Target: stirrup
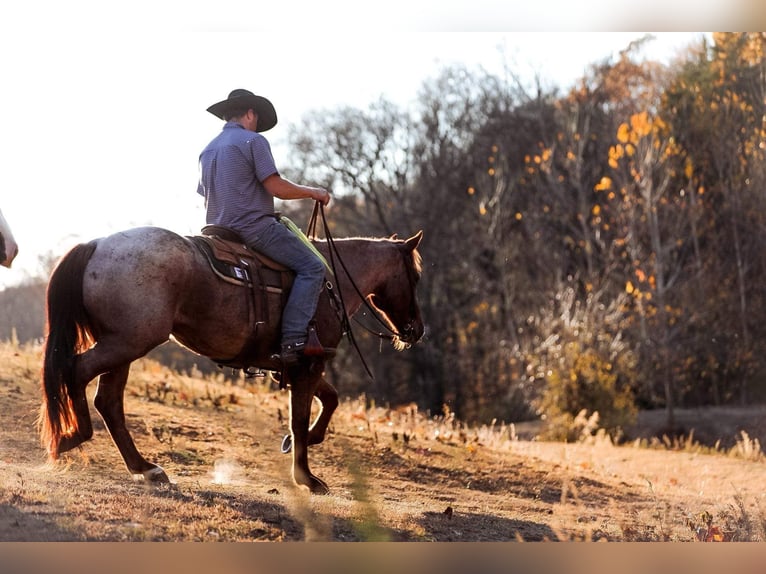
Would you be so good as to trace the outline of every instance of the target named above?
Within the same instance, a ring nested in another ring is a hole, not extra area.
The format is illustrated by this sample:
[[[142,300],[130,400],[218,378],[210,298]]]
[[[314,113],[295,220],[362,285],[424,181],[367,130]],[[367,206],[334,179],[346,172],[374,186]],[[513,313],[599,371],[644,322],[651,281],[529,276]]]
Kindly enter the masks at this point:
[[[309,326],[304,352],[308,356],[320,356],[324,354],[324,349],[317,334],[315,325],[312,322]]]
[[[304,355],[312,357],[321,357],[325,359],[333,358],[336,354],[336,349],[333,347],[324,347],[321,342],[317,334],[315,324],[312,322],[309,326],[307,340],[304,351]]]
[[[279,360],[286,366],[296,365],[304,355],[306,345],[304,341],[297,343],[283,344],[281,348],[281,353],[279,356]]]

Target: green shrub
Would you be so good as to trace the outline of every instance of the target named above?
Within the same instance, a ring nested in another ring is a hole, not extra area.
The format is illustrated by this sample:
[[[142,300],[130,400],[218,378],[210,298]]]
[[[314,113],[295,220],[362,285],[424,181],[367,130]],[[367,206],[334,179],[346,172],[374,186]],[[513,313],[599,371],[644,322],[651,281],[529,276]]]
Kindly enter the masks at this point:
[[[546,423],[547,430],[542,438],[573,441],[591,435],[599,428],[604,429],[614,441],[619,439],[623,429],[635,421],[637,414],[633,393],[636,381],[636,354],[622,337],[625,326],[624,308],[626,304],[624,293],[607,302],[602,302],[603,293],[590,293],[580,299],[572,287],[564,287],[555,295],[550,306],[544,309],[528,323],[535,335],[535,342],[526,355],[526,382],[538,390],[535,404],[537,412]]]
[[[558,365],[550,367],[545,375],[545,388],[539,401],[539,412],[543,414],[547,424],[544,439],[575,441],[591,434],[598,428],[605,429],[612,439],[618,439],[623,429],[634,422],[637,414],[630,386],[625,379],[625,371],[630,372],[631,366],[627,357],[618,360],[617,364],[602,356],[597,349],[588,348],[582,349],[580,343],[572,342],[565,345]],[[586,417],[587,413],[598,413],[596,417]]]

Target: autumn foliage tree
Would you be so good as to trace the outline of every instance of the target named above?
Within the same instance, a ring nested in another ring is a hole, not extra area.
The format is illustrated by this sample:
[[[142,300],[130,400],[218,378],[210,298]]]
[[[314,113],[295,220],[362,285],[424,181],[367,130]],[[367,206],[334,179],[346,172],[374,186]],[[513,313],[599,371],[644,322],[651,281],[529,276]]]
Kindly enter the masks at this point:
[[[416,109],[405,112],[382,102],[366,113],[348,110],[323,118],[320,130],[305,129],[295,143],[302,169],[318,164],[341,191],[334,218],[354,232],[426,231],[422,249],[426,266],[420,293],[429,329],[427,340],[410,352],[405,371],[383,358],[375,367],[402,379],[386,386],[387,396],[416,401],[438,413],[443,402],[464,419],[517,419],[551,408],[552,387],[559,386],[558,396],[589,397],[584,380],[612,382],[614,406],[629,397],[641,408],[665,408],[672,427],[675,408],[692,404],[721,404],[753,395],[766,368],[760,359],[764,306],[757,290],[764,273],[763,238],[764,69],[763,34],[722,34],[688,52],[685,59],[670,67],[638,58],[646,38],[626,48],[615,60],[599,62],[566,93],[523,85],[515,76],[500,78],[450,67],[424,84]],[[562,300],[594,319],[577,324],[567,319]],[[593,373],[596,359],[610,376],[581,377],[575,373]],[[578,400],[556,408],[588,407]]]
[[[665,107],[671,114],[673,132],[684,158],[683,188],[694,204],[695,269],[699,278],[698,289],[704,296],[699,302],[705,305],[704,311],[695,321],[699,350],[694,366],[702,372],[707,389],[693,389],[715,403],[728,402],[736,398],[745,404],[760,385],[753,378],[763,376],[764,366],[759,359],[764,310],[761,283],[765,267],[763,247],[764,235],[764,131],[766,82],[763,33],[713,34],[714,44],[683,68],[665,95]]]

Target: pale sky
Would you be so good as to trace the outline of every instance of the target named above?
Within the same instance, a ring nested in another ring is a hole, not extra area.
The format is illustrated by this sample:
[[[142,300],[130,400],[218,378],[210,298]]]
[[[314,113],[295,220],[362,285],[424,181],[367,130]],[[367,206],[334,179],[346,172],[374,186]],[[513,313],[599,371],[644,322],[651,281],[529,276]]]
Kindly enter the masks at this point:
[[[3,171],[0,206],[13,231],[21,250],[12,270],[0,269],[0,288],[15,284],[37,271],[40,254],[62,254],[75,243],[134,226],[152,223],[185,234],[196,233],[204,223],[202,198],[196,194],[197,155],[223,124],[204,110],[236,88],[245,88],[269,98],[277,109],[280,124],[265,134],[271,141],[278,167],[288,167],[284,144],[288,126],[310,111],[349,105],[365,108],[382,95],[405,107],[413,103],[423,82],[454,62],[499,73],[505,62],[530,80],[537,73],[544,83],[564,88],[583,75],[588,65],[611,56],[644,32],[557,33],[499,32],[433,32],[423,23],[386,30],[386,24],[401,23],[393,13],[368,15],[380,25],[372,31],[346,28],[337,20],[327,27],[319,24],[321,2],[305,4],[300,19],[292,20],[285,1],[277,14],[251,8],[261,2],[161,2],[115,11],[109,2],[48,2],[4,3],[0,11],[0,71],[3,88],[0,92],[0,155]],[[648,57],[670,59],[701,33],[660,33],[645,52]],[[356,11],[365,3],[341,3]]]

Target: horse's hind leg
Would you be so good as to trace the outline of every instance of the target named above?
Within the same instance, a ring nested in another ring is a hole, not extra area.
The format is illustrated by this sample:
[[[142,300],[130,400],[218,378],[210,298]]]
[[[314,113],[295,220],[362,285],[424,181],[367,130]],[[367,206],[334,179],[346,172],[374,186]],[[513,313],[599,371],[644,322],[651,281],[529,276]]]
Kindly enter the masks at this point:
[[[84,372],[82,366],[82,355],[75,357],[74,381],[69,390],[74,414],[76,418],[76,431],[72,434],[64,434],[59,441],[58,452],[61,453],[68,451],[80,445],[92,437],[93,431],[89,408],[86,393],[86,388],[88,384],[93,377]]]
[[[127,363],[101,375],[99,381],[94,403],[103,420],[129,471],[135,478],[144,479],[155,482],[169,482],[167,475],[162,468],[155,464],[148,462],[138,451],[126,426],[123,403],[124,397],[124,391],[128,378],[130,363]]]

